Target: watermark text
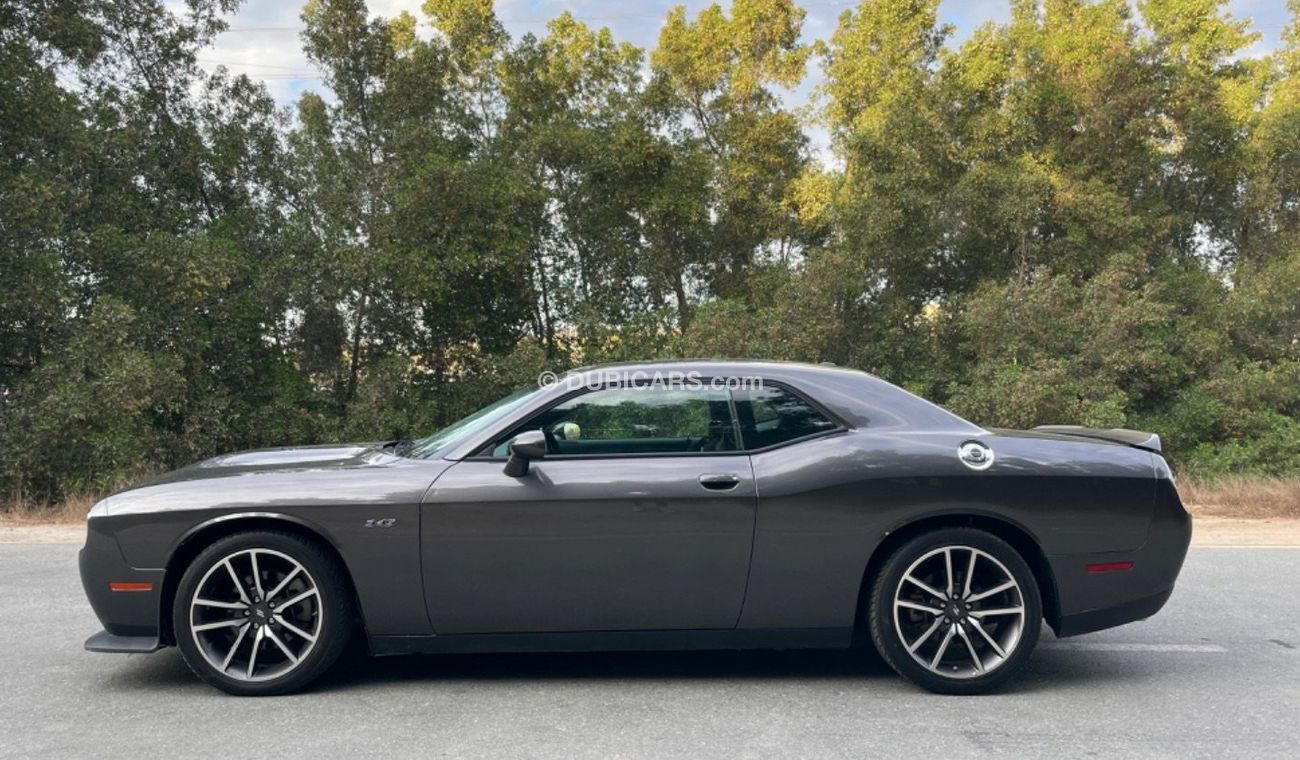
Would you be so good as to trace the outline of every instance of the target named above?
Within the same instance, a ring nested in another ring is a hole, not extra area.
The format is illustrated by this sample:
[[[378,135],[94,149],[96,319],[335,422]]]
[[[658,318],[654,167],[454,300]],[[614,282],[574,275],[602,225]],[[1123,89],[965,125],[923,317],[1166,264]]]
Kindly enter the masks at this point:
[[[537,380],[539,387],[561,386],[568,390],[594,390],[613,386],[632,387],[651,387],[678,390],[753,390],[763,388],[763,379],[755,376],[709,376],[698,371],[629,369],[609,369],[586,372],[574,372],[559,374],[548,371],[541,373]]]

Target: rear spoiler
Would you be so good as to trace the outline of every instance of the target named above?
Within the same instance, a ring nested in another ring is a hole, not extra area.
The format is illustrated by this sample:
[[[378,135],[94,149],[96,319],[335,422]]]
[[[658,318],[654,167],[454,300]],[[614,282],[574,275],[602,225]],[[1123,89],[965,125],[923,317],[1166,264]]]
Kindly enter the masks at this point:
[[[1097,429],[1071,425],[1040,425],[1032,429],[1038,431],[1076,437],[1100,440],[1123,444],[1157,453],[1161,452],[1161,441],[1158,434],[1142,431],[1118,428],[1110,429]]]

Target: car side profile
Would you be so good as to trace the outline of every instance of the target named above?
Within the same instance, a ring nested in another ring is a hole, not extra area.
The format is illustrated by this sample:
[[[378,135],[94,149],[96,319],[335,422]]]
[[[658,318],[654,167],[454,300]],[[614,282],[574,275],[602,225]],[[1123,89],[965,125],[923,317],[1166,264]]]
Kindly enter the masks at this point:
[[[87,596],[104,629],[85,642],[92,652],[152,652],[174,644],[200,679],[235,695],[269,695],[302,689],[328,670],[353,636],[362,636],[373,654],[674,649],[843,648],[867,637],[895,671],[932,692],[968,694],[996,689],[1026,664],[1045,621],[1060,637],[1081,634],[1149,617],[1169,599],[1189,544],[1192,526],[1155,434],[1055,426],[1025,431],[985,429],[867,373],[830,366],[772,362],[693,361],[602,366],[572,371],[553,384],[522,389],[422,440],[275,449],[220,455],[107,498],[92,508],[79,568]]]

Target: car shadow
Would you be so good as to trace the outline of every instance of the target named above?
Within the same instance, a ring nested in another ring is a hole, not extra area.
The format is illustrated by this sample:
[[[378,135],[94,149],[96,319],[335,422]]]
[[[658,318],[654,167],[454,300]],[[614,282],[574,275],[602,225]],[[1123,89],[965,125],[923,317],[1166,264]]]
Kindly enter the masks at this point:
[[[104,692],[185,688],[189,686],[196,686],[203,689],[208,689],[188,667],[177,649],[168,648],[152,654],[134,654],[125,656],[125,663],[108,671],[101,687]]]
[[[858,645],[849,650],[731,650],[567,653],[452,654],[369,657],[363,647],[353,647],[309,693],[345,692],[419,683],[577,681],[593,682],[639,680],[649,681],[760,680],[786,679],[852,682],[866,686],[903,683],[871,647]],[[1083,686],[1112,685],[1158,679],[1169,672],[1170,661],[1142,656],[1054,647],[1055,638],[1046,633],[1023,672],[997,693],[1007,695],[1066,690]],[[130,656],[130,666],[111,670],[101,687],[106,691],[170,688],[208,690],[190,671],[174,647],[151,655]],[[1200,660],[1181,658],[1177,661],[1180,672],[1199,667]]]
[[[308,693],[340,692],[414,683],[562,681],[761,679],[839,680],[894,679],[892,671],[870,647],[856,647],[850,650],[730,650],[567,653],[450,654],[370,657],[363,646],[351,648]],[[148,655],[129,655],[127,663],[107,672],[99,687],[105,692],[170,689],[210,690],[192,673],[175,647]]]
[[[1009,695],[1050,691],[1069,691],[1077,688],[1104,686],[1110,688],[1155,683],[1173,674],[1183,677],[1203,669],[1215,670],[1219,666],[1211,659],[1196,657],[1151,655],[1147,653],[1080,649],[1073,648],[1069,643],[1097,641],[1089,636],[1066,639],[1067,644],[1058,647],[1059,639],[1045,631],[1023,671],[997,693]]]
[[[763,679],[854,679],[892,677],[892,671],[873,651],[856,648],[852,650],[734,650],[623,652],[405,655],[372,658],[359,651],[345,656],[319,687],[333,691],[375,687],[384,683],[474,681],[556,681]]]

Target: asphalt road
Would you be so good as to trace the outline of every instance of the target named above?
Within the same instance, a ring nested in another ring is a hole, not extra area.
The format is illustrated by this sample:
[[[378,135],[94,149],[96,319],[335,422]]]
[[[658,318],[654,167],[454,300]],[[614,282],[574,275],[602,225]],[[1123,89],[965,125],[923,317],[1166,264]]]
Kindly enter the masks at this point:
[[[899,680],[869,653],[758,652],[349,658],[330,680],[311,693],[267,700],[226,697],[194,679],[174,649],[143,657],[84,653],[82,641],[98,627],[76,580],[74,545],[0,545],[0,757],[341,757],[806,757],[810,758],[923,757],[1298,757],[1300,746],[1300,550],[1193,549],[1175,595],[1161,615],[1142,623],[1061,642],[1046,634],[1024,675],[1003,694],[974,698],[929,696]]]

